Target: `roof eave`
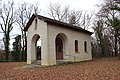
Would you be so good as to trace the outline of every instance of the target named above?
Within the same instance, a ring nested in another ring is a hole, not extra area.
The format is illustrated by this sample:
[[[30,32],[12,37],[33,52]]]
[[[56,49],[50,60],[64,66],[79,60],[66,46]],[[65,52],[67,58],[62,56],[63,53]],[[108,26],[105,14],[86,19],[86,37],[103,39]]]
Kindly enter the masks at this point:
[[[32,23],[34,19],[36,16],[34,13],[27,23],[25,29],[24,27],[24,31],[28,31],[28,29]]]
[[[42,16],[34,14],[33,14],[29,21],[28,22],[25,28],[24,27],[24,31],[28,31],[28,29],[32,23],[32,21],[33,21],[35,17],[39,17],[38,18],[43,20],[48,23],[49,22],[54,23],[59,25],[66,26],[69,28],[72,28],[80,31],[88,34],[92,35],[93,33],[84,29],[83,29],[80,27],[74,26],[70,24],[59,21],[52,19]]]

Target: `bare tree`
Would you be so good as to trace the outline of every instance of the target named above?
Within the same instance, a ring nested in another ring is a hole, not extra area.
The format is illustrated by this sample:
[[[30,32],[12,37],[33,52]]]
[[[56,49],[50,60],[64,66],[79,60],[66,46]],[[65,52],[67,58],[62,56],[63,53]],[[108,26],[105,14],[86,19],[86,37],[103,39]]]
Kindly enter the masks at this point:
[[[104,31],[103,24],[102,20],[100,20],[95,23],[97,24],[94,24],[94,29],[96,37],[99,47],[99,48],[101,52],[100,52],[102,57],[106,56],[105,55],[104,41],[102,40],[104,40],[104,36],[103,31]]]
[[[114,37],[114,46],[115,56],[119,55],[118,54],[118,31],[120,24],[119,15],[117,11],[116,10],[112,10],[110,9],[116,5],[117,4],[113,1],[115,0],[106,0],[105,3],[104,7],[105,6],[103,9],[104,10],[105,9],[108,11],[104,12],[108,14],[109,15],[105,15],[106,20],[107,19],[105,23],[110,27],[111,25],[112,29],[111,27]]]
[[[63,22],[67,22],[68,20],[68,18],[69,6],[63,6],[59,3],[54,3],[56,4],[50,3],[49,7],[48,5],[49,13],[48,11],[49,16],[56,20],[63,21]]]
[[[81,20],[83,13],[83,11],[77,10],[78,11],[74,10],[70,10],[72,11],[69,11],[68,17],[69,19],[69,23],[72,24],[76,25],[77,26],[82,26],[79,24],[81,24],[80,20]]]
[[[21,30],[22,36],[22,60],[26,60],[27,46],[27,36],[25,31],[24,30],[25,27],[28,20],[29,20],[33,13],[36,14],[38,14],[40,12],[39,5],[38,3],[34,4],[29,4],[25,2],[20,4],[18,9],[17,10],[17,22]]]
[[[71,21],[72,18],[70,18],[74,16],[75,17],[74,22],[75,25],[78,26],[82,27],[84,29],[88,30],[88,29],[92,22],[93,12],[89,13],[87,11],[77,10],[73,10],[69,11],[69,20]],[[69,23],[70,23],[70,22],[69,21]]]
[[[89,29],[88,28],[90,25],[92,20],[93,14],[93,13],[90,14],[85,11],[72,9],[71,11],[69,5],[67,6],[61,4],[57,2],[57,3],[54,4],[52,3],[51,2],[48,8],[49,11],[48,12],[49,16],[56,20],[63,21],[61,22],[69,23],[69,24],[81,27],[85,29]]]
[[[104,45],[107,46],[105,45],[110,46],[108,45],[112,46],[109,48],[113,51],[110,52],[112,52],[112,56],[117,56],[118,54],[118,32],[120,24],[119,12],[113,9],[114,6],[116,6],[116,2],[115,4],[114,0],[104,0],[104,2],[99,6],[100,8],[100,10],[97,14],[98,20],[100,18],[102,20],[103,24],[104,34],[103,32],[104,36]],[[104,49],[105,47],[105,52],[107,50],[105,46]],[[113,53],[114,51],[114,55]]]
[[[111,10],[115,10],[119,12],[120,15],[120,0],[114,0],[115,4],[115,5],[111,7]],[[119,60],[120,59],[120,18],[119,21],[118,20],[119,24],[118,22],[119,25],[117,28],[118,30],[118,35],[117,33],[118,38],[119,50],[118,49],[119,53],[118,52],[119,56]]]
[[[93,18],[92,20],[94,13],[94,12],[89,13],[85,12],[83,15],[83,17],[81,21],[81,25],[84,29],[88,30],[89,27],[92,23]]]
[[[1,25],[0,25],[4,35],[3,42],[4,42],[5,50],[6,62],[8,60],[9,52],[9,47],[10,41],[9,43],[10,39],[10,32],[11,32],[13,28],[13,24],[15,21],[15,16],[14,11],[15,13],[14,8],[14,2],[12,1],[13,2],[8,1],[8,2],[3,4],[2,9],[2,14],[1,12],[0,17],[2,21],[1,20]]]

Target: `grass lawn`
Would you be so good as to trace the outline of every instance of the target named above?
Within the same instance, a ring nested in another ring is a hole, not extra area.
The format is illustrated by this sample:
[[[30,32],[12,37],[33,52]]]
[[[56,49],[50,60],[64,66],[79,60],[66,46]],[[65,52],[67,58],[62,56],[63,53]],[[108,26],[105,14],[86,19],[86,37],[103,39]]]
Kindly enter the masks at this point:
[[[119,58],[101,58],[103,59],[97,58],[99,59],[93,59],[92,61],[82,62],[70,64],[65,64],[49,67],[38,67],[24,68],[21,66],[26,65],[26,62],[0,62],[0,80],[120,80],[120,60],[117,59]]]

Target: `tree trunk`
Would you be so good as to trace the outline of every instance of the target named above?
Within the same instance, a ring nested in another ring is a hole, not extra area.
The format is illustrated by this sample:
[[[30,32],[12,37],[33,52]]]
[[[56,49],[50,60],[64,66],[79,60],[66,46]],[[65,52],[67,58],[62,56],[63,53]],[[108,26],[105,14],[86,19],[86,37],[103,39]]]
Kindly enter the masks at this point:
[[[25,34],[25,62],[27,59],[27,40],[26,31]]]
[[[101,42],[101,43],[102,55],[100,56],[105,57],[105,52],[104,43],[102,39]]]
[[[117,39],[117,35],[115,33],[115,49],[114,47],[115,51],[115,58],[118,54],[118,50],[117,45],[118,40]]]
[[[7,50],[5,50],[5,54],[6,62],[8,61],[9,51]],[[6,47],[6,49],[7,49],[7,48]]]
[[[7,34],[6,33],[4,42],[5,46],[5,53],[6,61],[8,61],[9,51],[9,34]]]
[[[24,47],[25,43],[24,45],[24,38],[22,38],[23,42],[22,43],[23,47],[22,48],[22,61],[24,61],[24,51],[25,53]]]
[[[119,60],[120,58],[120,35],[119,37]]]

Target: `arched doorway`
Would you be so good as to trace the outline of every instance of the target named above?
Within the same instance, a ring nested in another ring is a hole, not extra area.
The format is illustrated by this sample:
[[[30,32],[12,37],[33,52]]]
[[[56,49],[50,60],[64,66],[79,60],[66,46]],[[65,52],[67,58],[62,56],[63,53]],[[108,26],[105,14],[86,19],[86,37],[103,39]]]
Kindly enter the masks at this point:
[[[57,37],[56,40],[56,59],[59,60],[63,59],[63,42],[61,38],[59,37]]]
[[[40,37],[37,41],[36,50],[36,54],[37,54],[36,58],[37,60],[41,60],[41,39]]]
[[[32,46],[31,44],[32,48],[31,46],[32,50],[31,48],[32,52],[32,57],[33,59],[31,60],[41,60],[41,39],[39,35],[37,34],[35,34],[32,39]]]
[[[65,54],[68,53],[68,41],[67,37],[64,33],[61,33],[57,34],[57,35],[55,39],[55,46],[56,56],[56,60],[59,60],[57,61],[61,60],[60,61],[63,60],[66,58]]]

